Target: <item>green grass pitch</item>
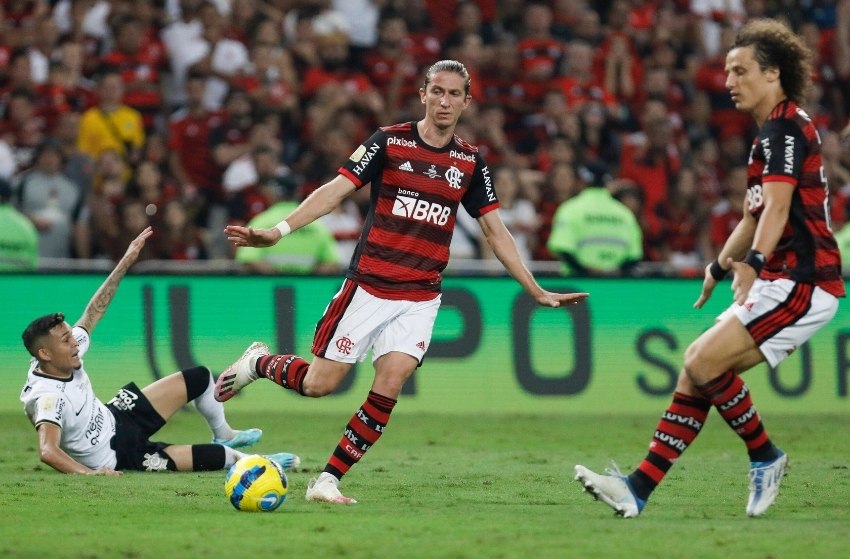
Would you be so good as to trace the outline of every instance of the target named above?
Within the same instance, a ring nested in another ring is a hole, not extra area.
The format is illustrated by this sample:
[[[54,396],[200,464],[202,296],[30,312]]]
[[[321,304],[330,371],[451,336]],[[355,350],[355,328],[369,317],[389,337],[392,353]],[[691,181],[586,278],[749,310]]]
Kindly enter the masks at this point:
[[[344,480],[343,491],[361,501],[352,507],[305,502],[303,495],[308,480],[320,471],[349,416],[343,413],[259,413],[238,410],[229,415],[234,426],[260,426],[266,433],[256,452],[295,451],[304,457],[304,471],[289,474],[290,492],[285,503],[273,513],[238,513],[223,496],[223,473],[126,474],[118,478],[61,475],[38,463],[36,435],[21,412],[2,411],[0,418],[3,451],[0,455],[0,558],[214,558],[221,557],[378,558],[689,558],[779,559],[847,557],[850,540],[850,451],[846,415],[765,415],[766,424],[775,441],[789,453],[790,467],[776,505],[763,518],[746,518],[747,460],[743,445],[714,412],[701,436],[672,470],[639,519],[624,520],[583,492],[571,473],[576,462],[600,470],[613,459],[626,471],[642,458],[658,415],[527,414],[447,415],[405,412],[402,401],[384,436]],[[159,437],[174,442],[205,440],[207,431],[197,412],[180,412]]]

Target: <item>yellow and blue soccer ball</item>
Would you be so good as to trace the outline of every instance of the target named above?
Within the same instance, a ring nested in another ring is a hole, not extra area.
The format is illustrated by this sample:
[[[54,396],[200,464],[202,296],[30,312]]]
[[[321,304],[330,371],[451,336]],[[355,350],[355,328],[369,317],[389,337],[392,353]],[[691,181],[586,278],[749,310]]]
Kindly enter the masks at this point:
[[[257,455],[251,455],[238,460],[227,472],[225,480],[225,493],[229,501],[237,510],[253,512],[258,511],[274,511],[283,503],[287,495],[288,481],[283,469],[275,462],[263,456]]]

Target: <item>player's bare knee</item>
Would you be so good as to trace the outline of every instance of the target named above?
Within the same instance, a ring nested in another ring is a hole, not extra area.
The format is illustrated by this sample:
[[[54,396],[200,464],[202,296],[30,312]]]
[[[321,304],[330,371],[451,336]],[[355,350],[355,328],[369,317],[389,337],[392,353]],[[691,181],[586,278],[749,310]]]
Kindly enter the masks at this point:
[[[337,387],[339,382],[324,378],[319,378],[312,376],[309,373],[304,379],[302,386],[302,393],[304,396],[316,398],[325,396],[333,392]]]

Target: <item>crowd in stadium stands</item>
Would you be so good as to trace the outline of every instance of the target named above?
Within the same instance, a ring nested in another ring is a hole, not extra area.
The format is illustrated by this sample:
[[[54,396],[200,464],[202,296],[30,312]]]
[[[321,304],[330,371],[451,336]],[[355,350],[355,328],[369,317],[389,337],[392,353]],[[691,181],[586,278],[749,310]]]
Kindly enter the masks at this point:
[[[642,232],[643,259],[701,272],[740,218],[749,146],[754,132],[752,118],[735,110],[725,87],[724,57],[737,28],[750,18],[783,17],[809,44],[815,60],[815,86],[805,107],[821,131],[834,230],[849,239],[850,194],[850,0],[5,0],[0,6],[0,177],[13,185],[12,205],[31,220],[38,232],[41,257],[117,260],[129,241],[150,223],[156,230],[139,259],[195,260],[236,258],[221,231],[226,224],[245,224],[276,205],[291,206],[329,178],[376,126],[421,118],[418,92],[425,67],[442,58],[460,59],[470,71],[473,102],[456,130],[460,137],[477,146],[496,173],[504,218],[530,260],[554,260],[547,243],[558,207],[587,187],[585,176],[606,176],[606,188],[633,211]],[[361,229],[368,188],[321,221],[339,245],[316,260],[318,271],[344,268]],[[475,223],[459,215],[453,256],[491,259]]]

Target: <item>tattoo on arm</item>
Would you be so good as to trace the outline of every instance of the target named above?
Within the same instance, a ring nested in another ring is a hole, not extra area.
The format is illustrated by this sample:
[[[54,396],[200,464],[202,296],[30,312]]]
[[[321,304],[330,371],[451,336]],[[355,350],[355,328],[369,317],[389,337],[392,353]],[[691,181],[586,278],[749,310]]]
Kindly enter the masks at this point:
[[[103,316],[117,291],[118,285],[126,273],[128,266],[124,266],[118,265],[111,273],[95,293],[87,305],[81,318],[77,321],[77,325],[83,327],[87,332],[91,333],[95,326]]]

